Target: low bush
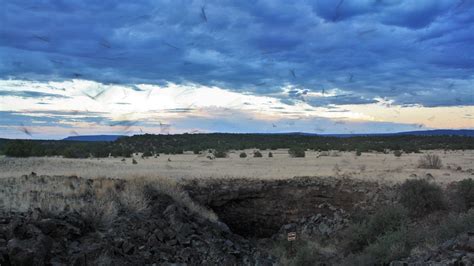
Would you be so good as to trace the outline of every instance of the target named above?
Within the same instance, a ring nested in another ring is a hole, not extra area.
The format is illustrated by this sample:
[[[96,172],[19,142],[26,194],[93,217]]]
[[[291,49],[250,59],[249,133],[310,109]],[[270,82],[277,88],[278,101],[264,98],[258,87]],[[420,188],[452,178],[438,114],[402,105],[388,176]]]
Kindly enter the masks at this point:
[[[245,152],[241,152],[239,156],[241,158],[246,158],[247,156],[247,154]]]
[[[274,242],[271,252],[273,255],[279,258],[279,265],[299,266],[301,265],[305,266],[306,265],[318,265],[317,263],[322,260],[322,256],[318,253],[319,247],[316,242],[299,239],[293,242],[290,242],[284,239]]]
[[[319,154],[319,156],[329,156],[330,155],[329,151],[321,151]]]
[[[445,205],[442,188],[438,185],[434,183],[432,183],[425,179],[410,179],[412,180],[407,180],[401,185],[400,190],[400,203],[409,210],[410,214],[414,216],[420,216],[425,215],[437,210],[443,209]]]
[[[142,158],[145,158],[153,156],[153,152],[149,150],[145,151],[142,155]]]
[[[434,218],[428,216],[426,221],[426,226],[417,225],[413,226],[401,225],[398,229],[387,232],[380,236],[361,251],[357,253],[348,256],[344,261],[343,265],[387,265],[392,261],[410,256],[416,250],[426,250],[440,245],[446,241],[457,237],[462,234],[470,232],[474,226],[474,209],[467,212],[458,214],[454,213],[439,217],[439,220],[431,220]]]
[[[428,169],[440,169],[442,166],[442,162],[439,156],[434,154],[425,154],[420,158],[418,162],[418,166],[419,168]]]
[[[379,209],[376,213],[371,216],[353,224],[346,230],[347,244],[348,249],[352,252],[360,251],[373,242],[379,237],[389,232],[398,230],[402,226],[406,224],[408,220],[408,213],[406,209],[400,206],[391,206]]]
[[[227,151],[221,150],[217,150],[213,152],[213,154],[215,157],[216,158],[226,158],[228,156]]]
[[[305,149],[300,147],[291,147],[288,151],[290,157],[295,158],[300,158],[305,157]]]
[[[396,150],[393,152],[395,157],[401,157],[402,153],[402,151],[398,150]]]
[[[362,154],[363,153],[359,150],[356,150],[356,156],[361,156]]]
[[[254,157],[258,158],[263,157],[262,153],[259,151],[254,151],[253,156]]]
[[[360,256],[363,260],[361,265],[385,265],[390,263],[391,261],[409,256],[412,246],[411,242],[407,236],[409,236],[408,231],[404,226],[398,230],[389,232],[380,237],[374,242],[367,247],[364,251],[364,256]]]
[[[308,244],[301,247],[303,248],[298,248],[298,249],[293,259],[291,260],[290,265],[299,266],[312,266],[319,261],[321,261],[321,255],[317,252],[317,248],[309,244]]]
[[[456,195],[459,200],[459,202],[462,206],[462,209],[469,209],[473,207],[474,207],[474,181],[472,178],[468,178],[460,181],[456,184]]]
[[[269,158],[273,157],[273,153],[271,152],[269,152],[268,157],[271,157]]]
[[[474,208],[465,213],[458,213],[460,214],[452,213],[448,214],[442,221],[436,224],[436,230],[427,230],[426,234],[429,241],[433,241],[436,243],[427,243],[430,245],[436,245],[444,242],[449,239],[453,238],[463,233],[471,232],[474,227]]]

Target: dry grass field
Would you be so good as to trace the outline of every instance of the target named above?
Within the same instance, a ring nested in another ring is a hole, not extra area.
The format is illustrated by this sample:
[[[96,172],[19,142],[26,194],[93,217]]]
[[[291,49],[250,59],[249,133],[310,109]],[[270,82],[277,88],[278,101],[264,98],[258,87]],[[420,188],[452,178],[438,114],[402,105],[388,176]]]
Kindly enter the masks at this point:
[[[306,158],[290,158],[286,149],[272,151],[274,157],[268,158],[269,151],[262,151],[263,158],[253,158],[253,150],[246,150],[247,158],[239,158],[240,151],[230,151],[228,158],[209,159],[206,154],[196,155],[190,152],[178,155],[168,155],[162,154],[156,158],[151,157],[144,159],[139,155],[133,156],[138,164],[132,164],[132,158],[123,158],[89,159],[42,158],[0,158],[0,178],[17,177],[34,172],[40,175],[75,175],[88,178],[112,177],[110,178],[163,177],[175,179],[186,178],[233,178],[237,177],[275,179],[290,178],[296,176],[319,176],[326,177],[330,176],[393,183],[397,183],[414,176],[424,177],[429,173],[437,183],[447,183],[469,177],[473,174],[474,162],[474,151],[426,151],[422,153],[436,154],[441,158],[443,165],[441,169],[418,169],[418,161],[424,154],[403,154],[399,158],[390,153],[363,153],[359,157],[353,152],[322,152],[306,151]]]
[[[363,153],[359,157],[353,152],[324,152],[306,151],[306,158],[290,158],[286,149],[272,151],[274,157],[268,158],[269,151],[262,151],[263,158],[253,158],[253,150],[246,150],[247,158],[240,158],[239,154],[243,151],[230,151],[227,158],[208,159],[206,154],[195,155],[191,151],[180,155],[169,155],[161,154],[156,158],[151,157],[144,159],[139,155],[133,155],[138,164],[132,164],[132,158],[83,159],[47,158],[12,158],[0,157],[0,178],[17,177],[34,172],[40,175],[75,175],[87,178],[100,178],[105,177],[118,178],[155,177],[176,179],[187,178],[240,178],[280,179],[303,176],[338,177],[376,181],[386,183],[399,183],[411,177],[426,177],[428,173],[437,182],[443,184],[471,177],[474,172],[474,150],[458,151],[425,151],[421,153],[404,154],[400,157],[396,157],[393,153]],[[418,168],[418,161],[426,153],[437,154],[441,159],[443,164],[441,169],[424,169]]]

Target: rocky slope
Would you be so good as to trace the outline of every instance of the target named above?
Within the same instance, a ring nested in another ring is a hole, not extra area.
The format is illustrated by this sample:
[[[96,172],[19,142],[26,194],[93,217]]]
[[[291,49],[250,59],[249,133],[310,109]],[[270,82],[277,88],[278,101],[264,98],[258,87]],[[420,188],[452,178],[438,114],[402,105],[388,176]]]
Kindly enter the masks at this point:
[[[106,228],[95,230],[89,220],[76,213],[70,213],[60,216],[52,217],[38,211],[22,214],[4,214],[0,216],[0,265],[6,265],[122,265],[141,265],[181,263],[191,265],[270,265],[276,260],[270,256],[259,251],[247,240],[233,233],[223,224],[210,221],[192,213],[186,208],[174,201],[168,196],[156,194],[152,200],[153,203],[148,213],[134,215],[123,213]]]

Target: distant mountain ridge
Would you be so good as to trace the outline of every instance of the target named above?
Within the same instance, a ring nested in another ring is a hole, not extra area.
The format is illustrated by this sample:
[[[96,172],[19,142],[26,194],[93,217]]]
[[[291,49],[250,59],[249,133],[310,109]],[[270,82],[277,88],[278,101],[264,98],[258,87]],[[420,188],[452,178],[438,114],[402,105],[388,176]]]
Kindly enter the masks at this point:
[[[447,129],[441,129],[437,130],[429,130],[415,131],[411,131],[391,133],[381,133],[359,134],[318,134],[321,136],[346,137],[363,136],[398,136],[403,135],[426,136],[461,136],[474,137],[474,130],[466,129],[455,130]],[[318,135],[317,133],[313,135]]]
[[[465,129],[455,130],[443,129],[439,129],[441,130],[434,130],[414,131],[396,133],[395,135],[417,135],[438,136],[443,135],[462,136],[469,136],[473,137],[474,135],[474,130]]]
[[[121,137],[124,137],[124,135],[81,135],[77,136],[70,136],[66,138],[62,139],[64,140],[69,141],[102,141],[111,142],[116,140]]]
[[[427,136],[463,136],[474,137],[474,130],[468,129],[453,130],[449,129],[441,129],[437,130],[431,130],[413,131],[390,133],[380,133],[358,134],[323,134],[311,133],[297,132],[275,133],[261,133],[270,135],[275,134],[297,135],[318,136],[343,137],[368,136],[395,136],[404,135]],[[82,135],[78,136],[70,136],[62,140],[70,141],[114,141],[121,137],[126,137],[123,135]]]

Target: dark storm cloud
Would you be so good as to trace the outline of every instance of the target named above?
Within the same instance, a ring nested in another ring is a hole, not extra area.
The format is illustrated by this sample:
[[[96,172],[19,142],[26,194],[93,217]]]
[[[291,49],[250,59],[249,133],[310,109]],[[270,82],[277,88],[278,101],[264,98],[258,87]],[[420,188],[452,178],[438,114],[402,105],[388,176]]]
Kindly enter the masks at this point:
[[[290,98],[282,90],[289,85],[300,88],[307,93],[337,88],[349,95],[308,101],[314,105],[371,103],[377,98],[393,100],[396,105],[420,104],[426,106],[445,106],[472,105],[474,58],[474,0],[453,1],[335,0],[277,2],[273,1],[161,1],[39,1],[34,3],[20,0],[2,3],[0,35],[0,78],[9,78],[50,81],[77,78],[109,83],[129,84],[146,83],[161,84],[172,83],[194,83],[219,86],[226,89],[264,95],[274,95],[291,104],[297,98],[305,97],[295,90]]]

